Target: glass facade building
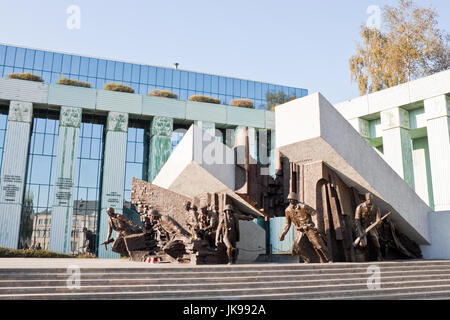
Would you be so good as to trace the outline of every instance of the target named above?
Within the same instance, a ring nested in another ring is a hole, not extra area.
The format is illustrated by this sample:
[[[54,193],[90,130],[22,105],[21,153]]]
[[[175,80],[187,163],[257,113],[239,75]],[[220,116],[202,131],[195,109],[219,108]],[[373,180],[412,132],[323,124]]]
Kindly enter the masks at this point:
[[[111,130],[109,117],[111,112],[82,105],[75,106],[55,103],[36,103],[34,94],[22,89],[30,96],[22,101],[20,97],[0,96],[0,175],[9,151],[14,147],[5,143],[10,120],[14,123],[18,119],[9,118],[12,102],[30,101],[32,116],[27,124],[31,134],[22,134],[21,143],[29,143],[23,154],[26,160],[20,170],[17,176],[23,175],[23,196],[19,210],[20,223],[17,248],[36,248],[53,250],[53,244],[58,241],[64,244],[64,253],[80,254],[88,252],[100,255],[99,245],[102,236],[102,218],[108,186],[108,172],[114,171],[114,167],[107,167],[108,141],[108,134]],[[169,90],[178,95],[178,100],[187,100],[191,95],[198,94],[219,98],[222,104],[229,104],[232,99],[245,98],[253,100],[256,109],[266,109],[266,93],[283,91],[285,95],[300,97],[307,95],[307,90],[254,81],[167,68],[123,62],[0,44],[0,81],[15,85],[15,81],[2,80],[12,73],[30,73],[41,76],[45,83],[54,84],[62,77],[91,83],[91,87],[102,90],[106,83],[115,82],[131,86],[137,94],[146,95],[153,89]],[[127,109],[128,105],[125,100],[123,110],[119,108],[113,112],[127,114],[127,130],[116,132],[109,137],[126,136],[126,148],[121,148],[125,162],[124,171],[117,172],[124,184],[115,193],[123,195],[123,211],[120,204],[117,209],[138,224],[140,219],[130,205],[132,177],[147,181],[159,163],[160,154],[171,154],[196,118],[183,119],[179,112],[162,116],[142,116]],[[213,117],[210,124],[215,125],[216,140],[221,141],[225,138],[225,128],[233,130],[247,122],[257,130],[267,127],[271,120],[265,121],[267,112],[246,109],[245,120],[221,122]],[[61,144],[70,143],[66,135],[60,133],[60,128],[67,128],[62,107],[80,109],[81,116],[72,158],[65,163],[64,152],[60,150],[58,140]],[[71,209],[64,211],[64,220],[62,225],[59,197],[70,191],[72,199]],[[159,133],[151,132],[154,118],[169,118],[168,127]],[[61,186],[57,181],[70,179],[68,190],[61,193]],[[70,162],[70,178],[64,174],[68,170],[64,165]],[[1,94],[10,92],[10,87],[0,87],[5,89]],[[161,99],[162,109],[169,99]],[[60,86],[50,86],[56,90],[65,90]],[[255,115],[259,120],[262,116],[264,121],[254,120]],[[207,121],[202,113],[202,121]]]
[[[256,109],[264,109],[266,105],[266,92],[283,92],[289,96],[294,95],[298,98],[308,95],[308,91],[304,89],[278,85],[262,82],[181,70],[170,68],[151,66],[69,54],[4,45],[0,45],[0,77],[6,78],[8,74],[27,72],[42,76],[45,83],[56,83],[60,77],[89,82],[93,88],[103,89],[104,84],[111,82],[120,82],[135,89],[135,93],[146,95],[150,91],[154,89],[162,89],[171,91],[176,94],[180,100],[187,100],[191,95],[198,94],[219,98],[222,104],[229,104],[232,99],[247,98],[253,101]]]

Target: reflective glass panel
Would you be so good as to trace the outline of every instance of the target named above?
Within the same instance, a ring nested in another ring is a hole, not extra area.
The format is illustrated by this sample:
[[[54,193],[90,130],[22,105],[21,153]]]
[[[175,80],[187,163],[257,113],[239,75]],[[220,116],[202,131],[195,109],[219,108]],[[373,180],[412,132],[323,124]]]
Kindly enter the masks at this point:
[[[35,51],[33,50],[27,49],[26,51],[24,65],[25,68],[31,69],[33,68],[34,60]],[[0,56],[0,61],[2,61],[1,57],[1,53]]]
[[[98,216],[100,208],[100,187],[102,160],[104,119],[97,116],[88,115],[83,117],[81,126],[77,159],[77,168],[74,192],[74,206],[71,239],[71,248],[73,254],[87,253],[90,246],[89,242],[95,245],[91,248],[95,251],[96,237],[98,233]]]
[[[19,239],[19,248],[35,248],[48,249],[50,235],[51,217],[53,202],[53,192],[54,172],[56,168],[56,159],[58,140],[58,132],[59,122],[57,113],[43,112],[35,112],[34,117],[32,134],[31,136],[24,196]]]
[[[14,66],[16,50],[16,48],[8,46],[6,52],[5,65],[10,66]]]

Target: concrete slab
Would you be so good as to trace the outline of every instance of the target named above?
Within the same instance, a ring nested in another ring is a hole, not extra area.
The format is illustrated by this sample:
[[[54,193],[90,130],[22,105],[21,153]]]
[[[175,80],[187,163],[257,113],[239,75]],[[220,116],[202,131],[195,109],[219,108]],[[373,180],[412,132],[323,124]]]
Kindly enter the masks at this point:
[[[191,198],[196,197],[205,193],[226,193],[234,199],[238,210],[244,213],[257,217],[262,217],[263,215],[234,192],[235,188],[235,170],[234,151],[230,148],[222,143],[215,140],[208,132],[203,130],[198,125],[193,124],[189,129],[173,152],[152,183],[158,186],[178,193]]]
[[[430,213],[429,216],[430,227],[431,237],[432,246],[421,246],[422,253],[425,259],[450,259],[450,230],[448,227],[450,224],[450,211],[443,211],[436,213]]]
[[[397,224],[399,229],[419,244],[429,244],[430,239],[427,215],[431,210],[406,183],[377,153],[325,98],[319,92],[290,102],[276,108],[276,147],[293,162],[300,163],[308,163],[316,161],[324,161],[341,176],[345,183],[356,188],[363,193],[369,191],[385,202],[381,207],[385,211],[392,211],[392,218]]]

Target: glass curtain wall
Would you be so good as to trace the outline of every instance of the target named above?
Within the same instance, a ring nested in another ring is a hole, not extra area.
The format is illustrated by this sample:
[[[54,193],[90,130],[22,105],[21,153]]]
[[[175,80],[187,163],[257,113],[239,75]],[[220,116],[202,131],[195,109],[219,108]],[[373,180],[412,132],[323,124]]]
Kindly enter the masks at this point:
[[[77,163],[74,194],[74,203],[71,246],[71,252],[74,254],[82,254],[86,252],[85,242],[86,244],[88,239],[90,243],[97,243],[98,221],[100,209],[101,183],[102,168],[104,139],[104,129],[105,119],[101,117],[87,114],[84,113],[81,124],[77,159]]]
[[[19,72],[28,72],[41,75],[46,83],[56,83],[60,76],[72,79],[89,82],[93,88],[103,89],[104,84],[110,82],[120,82],[133,87],[136,93],[145,95],[153,89],[162,89],[171,91],[178,95],[180,100],[186,100],[194,94],[200,94],[220,98],[222,104],[229,104],[232,99],[243,98],[250,98],[257,109],[264,109],[266,105],[266,93],[271,92],[276,93],[281,91],[287,96],[293,95],[300,97],[307,95],[307,90],[303,89],[254,81],[180,70],[101,59],[39,50],[0,45],[0,77],[7,77],[8,73]]]
[[[48,110],[34,110],[34,116],[28,158],[26,181],[19,239],[19,248],[48,249],[50,235],[51,217],[53,204],[54,188],[54,182],[58,142],[59,124],[59,113]]]
[[[131,194],[132,178],[134,177],[143,180],[147,180],[148,173],[148,155],[149,153],[148,148],[149,144],[148,140],[149,134],[149,122],[130,119],[129,122],[127,138],[127,146],[124,189],[124,206],[123,211],[124,215],[136,223],[139,223],[139,217],[134,210],[131,209]]]

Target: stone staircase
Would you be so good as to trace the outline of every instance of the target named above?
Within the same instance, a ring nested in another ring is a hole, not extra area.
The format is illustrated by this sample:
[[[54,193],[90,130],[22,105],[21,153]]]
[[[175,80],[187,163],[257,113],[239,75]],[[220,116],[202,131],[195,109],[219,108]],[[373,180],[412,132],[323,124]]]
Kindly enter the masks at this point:
[[[218,300],[259,299],[437,299],[450,299],[450,261],[428,261],[423,260],[404,262],[311,264],[262,264],[223,266],[178,266],[159,264],[149,264],[142,267],[81,268],[79,288],[71,288],[67,286],[77,284],[68,280],[70,276],[65,268],[4,268],[0,267],[0,299],[180,299]],[[369,270],[372,265],[380,268],[380,287],[373,290],[374,283],[369,280],[375,275]]]

